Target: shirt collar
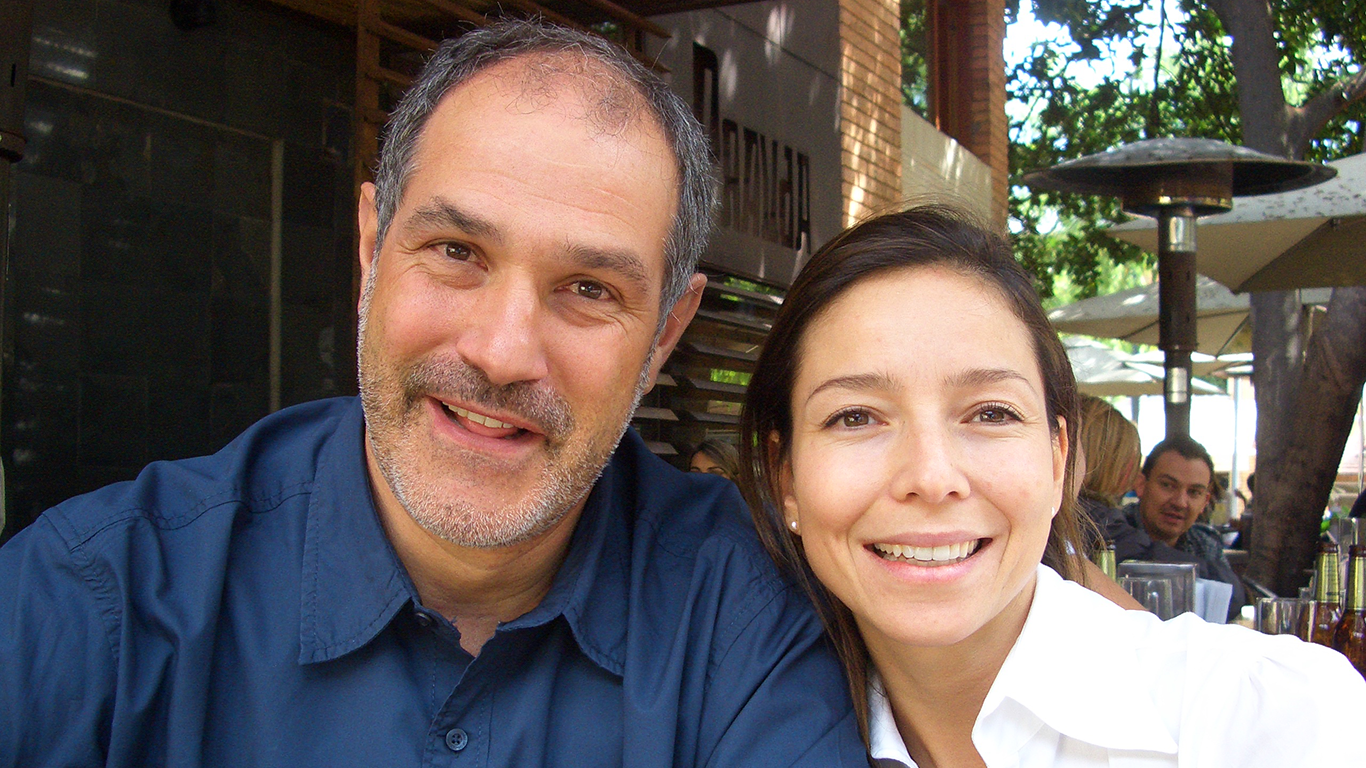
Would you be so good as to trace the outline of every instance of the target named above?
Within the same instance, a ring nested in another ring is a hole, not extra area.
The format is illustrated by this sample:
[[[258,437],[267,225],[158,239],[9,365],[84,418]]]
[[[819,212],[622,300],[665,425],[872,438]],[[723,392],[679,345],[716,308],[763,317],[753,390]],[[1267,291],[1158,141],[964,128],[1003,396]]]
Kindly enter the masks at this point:
[[[987,764],[1011,764],[1011,759],[1044,724],[1067,737],[1106,749],[1146,751],[1174,755],[1178,749],[1151,697],[1147,695],[1148,681],[1141,679],[1137,658],[1120,622],[1105,619],[1122,609],[1081,586],[1064,582],[1051,568],[1039,565],[1034,598],[1023,629],[991,687],[974,726],[973,739]],[[896,725],[880,680],[874,673],[869,681],[869,723],[870,757],[915,766]]]
[[[545,624],[561,616],[565,618],[582,652],[603,669],[619,676],[624,672],[626,640],[625,608],[628,604],[630,571],[630,527],[627,517],[634,517],[638,492],[643,483],[640,478],[642,460],[657,461],[634,430],[629,428],[590,493],[578,522],[565,559],[547,595],[536,608],[502,627],[508,631]]]
[[[364,452],[364,419],[359,399],[355,397],[330,438],[323,443],[316,460],[316,469],[306,525],[301,584],[300,664],[333,660],[366,644],[384,628],[404,604],[415,600],[415,591],[380,524],[372,498]]]
[[[364,457],[364,418],[358,398],[320,450],[305,535],[301,597],[300,664],[333,660],[367,644],[382,631],[405,604],[418,602],[415,589],[379,523],[368,480],[368,466]],[[632,482],[642,461],[656,461],[634,430],[629,429],[589,495],[566,556],[547,595],[535,609],[499,628],[508,631],[547,624],[563,614],[584,654],[607,671],[621,676],[624,668],[626,627],[621,607],[627,604],[629,569],[629,540],[626,513],[635,508],[638,483]]]
[[[1070,738],[1106,749],[1146,751],[1174,755],[1178,748],[1149,692],[1150,681],[1143,678],[1137,653],[1123,617],[1123,609],[1079,585],[1065,581],[1048,566],[1038,566],[1035,593],[1024,627],[988,694],[974,731],[974,741],[995,744],[1008,754],[1019,750],[1041,723]],[[1038,722],[1033,728],[1019,726],[1028,718],[1011,716],[1012,702]]]
[[[915,766],[897,726],[880,677],[873,670],[869,675],[868,689],[869,709],[869,754],[872,759],[893,761],[908,766]]]

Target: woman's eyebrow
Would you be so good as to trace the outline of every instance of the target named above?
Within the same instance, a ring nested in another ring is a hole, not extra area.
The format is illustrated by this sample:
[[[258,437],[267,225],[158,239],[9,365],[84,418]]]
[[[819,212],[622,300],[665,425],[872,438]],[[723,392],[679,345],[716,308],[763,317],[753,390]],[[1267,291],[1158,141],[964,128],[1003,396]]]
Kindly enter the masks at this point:
[[[981,386],[1016,380],[1027,385],[1031,384],[1028,378],[1014,369],[1002,368],[976,368],[957,372],[945,378],[945,383],[951,388],[961,388]]]
[[[816,386],[806,398],[808,402],[818,394],[828,389],[874,390],[872,389],[895,390],[899,388],[899,384],[890,375],[883,373],[864,373],[837,377],[829,379]]]

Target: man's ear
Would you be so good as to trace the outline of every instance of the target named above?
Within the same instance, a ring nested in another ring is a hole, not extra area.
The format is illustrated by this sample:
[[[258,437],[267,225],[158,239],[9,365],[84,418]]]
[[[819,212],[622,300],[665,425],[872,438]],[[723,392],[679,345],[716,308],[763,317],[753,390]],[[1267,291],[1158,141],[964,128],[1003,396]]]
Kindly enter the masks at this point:
[[[358,210],[360,285],[365,286],[375,257],[375,245],[377,233],[377,211],[375,201],[375,187],[373,183],[367,182],[362,184]]]
[[[649,383],[652,388],[661,369],[697,311],[707,279],[703,273],[694,273],[690,279],[686,290],[669,311],[663,327],[655,341],[655,347],[649,375]]]

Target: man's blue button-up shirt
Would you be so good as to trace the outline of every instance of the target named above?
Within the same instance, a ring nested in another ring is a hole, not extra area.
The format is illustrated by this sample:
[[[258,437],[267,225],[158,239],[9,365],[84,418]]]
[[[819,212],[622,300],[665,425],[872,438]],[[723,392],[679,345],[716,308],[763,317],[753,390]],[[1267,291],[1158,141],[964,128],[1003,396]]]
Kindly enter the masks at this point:
[[[363,420],[357,399],[337,399],[298,406],[268,417],[213,457],[151,465],[137,478],[54,507],[0,551],[0,765],[9,766],[761,766],[866,764],[842,675],[807,601],[775,572],[742,516],[735,487],[705,475],[680,473],[651,455],[633,431],[627,434],[591,494],[553,587],[538,608],[500,627],[475,658],[462,650],[454,625],[422,604],[375,516],[363,454]]]

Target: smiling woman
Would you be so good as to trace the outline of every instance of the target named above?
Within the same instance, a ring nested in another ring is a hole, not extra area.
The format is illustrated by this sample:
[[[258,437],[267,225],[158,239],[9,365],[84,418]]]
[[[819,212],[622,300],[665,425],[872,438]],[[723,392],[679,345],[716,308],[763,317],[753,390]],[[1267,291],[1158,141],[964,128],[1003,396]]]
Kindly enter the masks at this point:
[[[1335,764],[1329,726],[1344,716],[1327,701],[1304,701],[1315,681],[1346,678],[1356,697],[1366,688],[1341,658],[1301,643],[1268,639],[1242,629],[1207,625],[1190,615],[1164,624],[1150,614],[1123,610],[1061,576],[1080,581],[1084,543],[1071,483],[1078,405],[1071,368],[1028,280],[1001,239],[950,208],[930,206],[872,219],[839,236],[811,259],[787,296],[751,381],[742,419],[742,482],[763,541],[776,560],[812,593],[842,657],[873,757],[887,765],[1108,765],[1119,750],[1153,765],[1234,765],[1279,754],[1279,764]],[[1098,676],[1134,697],[1096,704],[1066,683]]]

